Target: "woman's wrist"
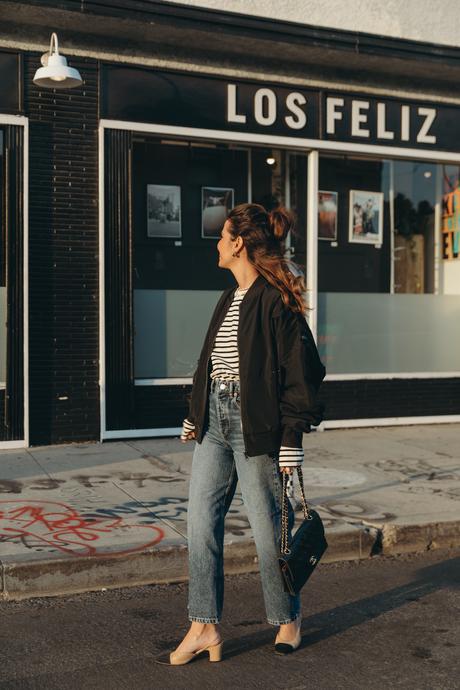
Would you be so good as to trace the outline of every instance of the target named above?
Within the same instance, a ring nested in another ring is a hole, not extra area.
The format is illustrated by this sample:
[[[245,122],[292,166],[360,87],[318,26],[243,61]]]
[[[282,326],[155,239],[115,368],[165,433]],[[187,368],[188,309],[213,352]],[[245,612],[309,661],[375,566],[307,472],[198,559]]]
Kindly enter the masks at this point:
[[[186,417],[183,421],[182,432],[180,437],[182,441],[185,441],[190,439],[195,430],[195,425],[192,421],[187,418]]]
[[[286,446],[287,445],[281,445],[279,453],[279,468],[293,468],[301,466],[303,462],[304,456],[303,448]]]

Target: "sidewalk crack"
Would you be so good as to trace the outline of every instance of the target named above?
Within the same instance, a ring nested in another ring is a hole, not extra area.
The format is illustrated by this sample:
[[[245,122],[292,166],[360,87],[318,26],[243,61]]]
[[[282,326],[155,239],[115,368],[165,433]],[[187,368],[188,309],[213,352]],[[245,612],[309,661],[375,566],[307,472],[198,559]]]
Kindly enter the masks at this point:
[[[117,488],[139,504],[143,508],[158,521],[159,521],[171,528],[175,532],[180,536],[186,540],[186,537],[175,525],[166,518],[160,517],[157,516],[154,511],[153,511],[139,499],[124,488],[117,484],[116,482],[112,481],[112,482]]]

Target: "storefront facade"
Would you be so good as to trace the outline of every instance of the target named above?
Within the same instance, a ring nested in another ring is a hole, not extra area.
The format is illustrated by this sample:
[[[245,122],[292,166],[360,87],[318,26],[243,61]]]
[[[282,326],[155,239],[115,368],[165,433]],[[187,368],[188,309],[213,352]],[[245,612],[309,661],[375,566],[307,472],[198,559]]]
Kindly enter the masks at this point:
[[[217,267],[217,228],[224,209],[249,200],[272,207],[284,203],[297,213],[297,226],[286,253],[305,270],[310,324],[328,372],[321,393],[326,406],[324,428],[460,421],[460,105],[434,93],[420,97],[372,87],[356,89],[324,81],[316,87],[295,77],[263,78],[259,71],[221,75],[207,69],[182,69],[86,56],[70,58],[85,80],[80,92],[42,92],[31,84],[37,52],[9,51],[16,56],[23,100],[0,117],[4,127],[22,127],[30,142],[30,174],[23,144],[21,180],[29,194],[4,182],[4,198],[21,198],[30,211],[21,215],[24,256],[30,253],[20,287],[29,297],[21,312],[23,354],[24,432],[18,444],[179,435],[204,332],[221,291],[235,282],[232,274]]]

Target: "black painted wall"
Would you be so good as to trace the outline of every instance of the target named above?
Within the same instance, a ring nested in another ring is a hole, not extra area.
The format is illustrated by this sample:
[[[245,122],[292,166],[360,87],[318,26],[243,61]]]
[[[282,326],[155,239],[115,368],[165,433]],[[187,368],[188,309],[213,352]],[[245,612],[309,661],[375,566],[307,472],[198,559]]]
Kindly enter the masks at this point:
[[[30,120],[29,227],[30,431],[30,445],[48,444],[99,439],[98,302],[98,145],[97,136],[98,114],[98,64],[94,60],[72,58],[71,64],[79,70],[84,80],[83,86],[73,90],[54,91],[35,87],[32,80],[40,61],[38,53],[25,55],[25,111]]]
[[[354,419],[447,415],[460,414],[460,378],[420,379],[396,379],[381,380],[330,381],[323,384],[320,397],[326,404],[325,420]]]
[[[223,290],[234,284],[234,276],[218,267],[217,237],[201,238],[201,186],[234,188],[234,205],[247,201],[248,156],[246,151],[222,148],[192,147],[162,144],[149,138],[146,142],[134,142],[132,160],[134,266],[133,271],[133,289],[196,289]],[[147,187],[150,183],[180,186],[181,208],[181,226],[182,234],[181,238],[147,237]],[[181,246],[174,244],[180,238]]]

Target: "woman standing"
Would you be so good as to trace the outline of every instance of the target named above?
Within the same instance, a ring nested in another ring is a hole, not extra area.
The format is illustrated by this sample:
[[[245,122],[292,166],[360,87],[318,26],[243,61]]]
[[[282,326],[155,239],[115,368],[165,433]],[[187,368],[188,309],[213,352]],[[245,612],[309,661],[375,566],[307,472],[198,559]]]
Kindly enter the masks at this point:
[[[168,662],[173,665],[186,663],[205,650],[211,661],[221,660],[223,642],[218,627],[222,614],[224,590],[223,554],[224,519],[232,500],[238,479],[256,545],[268,624],[279,626],[274,649],[279,653],[290,653],[300,645],[300,598],[284,591],[278,562],[281,532],[282,472],[292,474],[294,467],[303,461],[302,434],[321,422],[324,408],[317,400],[317,392],[325,372],[305,317],[306,305],[302,294],[305,290],[303,274],[284,257],[284,241],[293,224],[293,215],[282,207],[269,213],[260,204],[241,204],[231,211],[225,223],[218,243],[219,267],[232,271],[238,285],[223,292],[212,317],[194,376],[188,417],[183,421],[182,442],[195,439],[188,503],[189,589],[188,614],[191,625],[185,637],[169,657]],[[294,512],[289,502],[289,539],[294,520]]]

